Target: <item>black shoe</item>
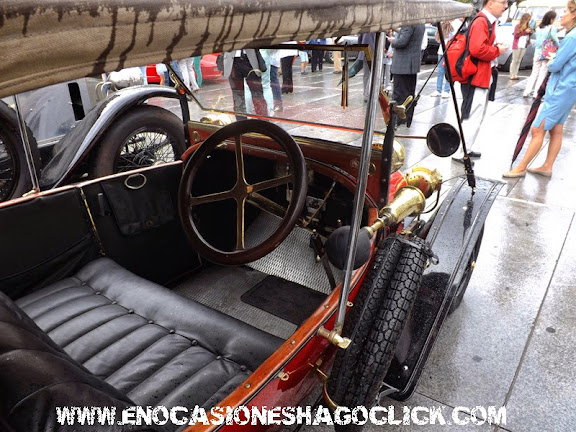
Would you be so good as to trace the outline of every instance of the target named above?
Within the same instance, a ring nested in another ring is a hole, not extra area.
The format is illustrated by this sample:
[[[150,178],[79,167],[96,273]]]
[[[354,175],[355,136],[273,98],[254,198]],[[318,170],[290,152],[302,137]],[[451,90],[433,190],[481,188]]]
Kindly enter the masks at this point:
[[[481,157],[481,153],[480,152],[470,151],[468,154],[469,157],[474,158],[479,158]]]
[[[462,158],[452,157],[452,160],[459,163],[464,164],[464,158]],[[472,160],[471,162],[472,166],[474,166],[474,162]]]

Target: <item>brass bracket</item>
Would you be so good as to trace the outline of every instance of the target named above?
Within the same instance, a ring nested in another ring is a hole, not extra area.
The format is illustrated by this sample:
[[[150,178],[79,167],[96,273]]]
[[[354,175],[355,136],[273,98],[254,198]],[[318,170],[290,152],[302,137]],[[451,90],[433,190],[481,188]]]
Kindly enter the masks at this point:
[[[351,342],[350,338],[342,337],[337,330],[330,331],[322,326],[317,331],[318,336],[323,337],[328,340],[332,344],[337,346],[342,349],[347,349]]]
[[[289,375],[289,374],[283,371],[280,371],[277,376],[280,380],[284,381],[288,381],[290,376]]]

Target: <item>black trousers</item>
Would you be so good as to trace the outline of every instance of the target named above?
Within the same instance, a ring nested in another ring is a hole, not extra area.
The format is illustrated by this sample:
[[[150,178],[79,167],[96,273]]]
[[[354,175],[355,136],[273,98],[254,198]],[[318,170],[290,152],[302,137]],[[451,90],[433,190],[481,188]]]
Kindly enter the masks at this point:
[[[417,74],[394,74],[394,81],[393,100],[398,104],[403,104],[407,97],[411,95],[415,96],[416,85],[417,81]],[[412,104],[407,112],[407,118],[405,121],[399,120],[398,124],[406,123],[410,126],[414,111],[414,104]]]
[[[282,93],[293,93],[293,82],[292,67],[294,56],[289,56],[281,58],[281,62],[282,80],[283,78],[282,87]]]
[[[313,73],[317,69],[321,71],[323,68],[324,51],[319,51],[313,50],[311,56],[312,57],[311,62],[311,69]]]
[[[268,115],[267,105],[263,95],[263,91],[261,79],[253,69],[246,55],[244,55],[240,57],[235,57],[229,80],[233,95],[234,111],[240,113],[246,113],[244,82],[245,79],[251,93],[255,113],[264,116]]]

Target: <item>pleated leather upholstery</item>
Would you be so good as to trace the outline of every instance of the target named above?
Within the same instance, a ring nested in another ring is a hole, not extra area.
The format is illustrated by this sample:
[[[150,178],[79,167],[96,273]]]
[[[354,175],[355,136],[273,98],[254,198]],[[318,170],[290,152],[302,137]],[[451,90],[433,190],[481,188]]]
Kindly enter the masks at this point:
[[[205,306],[182,297],[166,289],[132,274],[107,258],[101,258],[89,264],[72,277],[63,280],[17,301],[18,305],[67,353],[96,376],[110,384],[139,405],[192,406],[212,406],[232,391],[281,344],[282,340]]]
[[[39,431],[64,432],[80,431],[78,425],[58,424],[56,408],[71,405],[93,407],[115,407],[117,412],[134,404],[122,393],[110,385],[96,377],[70,357],[47,336],[13,301],[0,291],[0,430],[35,432]],[[107,426],[105,431],[114,432],[158,431],[170,429],[162,427],[132,426],[134,425],[121,426],[116,424]]]

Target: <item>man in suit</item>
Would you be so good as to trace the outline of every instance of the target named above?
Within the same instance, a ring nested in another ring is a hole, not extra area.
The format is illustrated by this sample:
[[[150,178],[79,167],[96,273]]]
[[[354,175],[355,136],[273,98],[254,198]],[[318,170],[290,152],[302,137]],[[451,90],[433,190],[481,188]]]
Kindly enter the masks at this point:
[[[255,113],[264,116],[268,115],[267,103],[264,97],[261,78],[262,73],[266,71],[266,67],[261,55],[254,49],[246,49],[224,53],[223,65],[224,69],[223,73],[229,80],[233,95],[234,111],[238,113],[246,113],[246,107],[244,85],[245,80],[251,92]]]
[[[393,99],[399,104],[403,103],[409,95],[415,95],[417,78],[417,74],[420,70],[421,56],[421,47],[425,29],[425,24],[411,26],[403,26],[396,37],[389,37],[394,53],[391,68],[391,73],[393,74],[394,84]],[[411,106],[407,113],[407,120],[400,119],[398,124],[406,123],[410,126],[414,110],[414,105]]]

